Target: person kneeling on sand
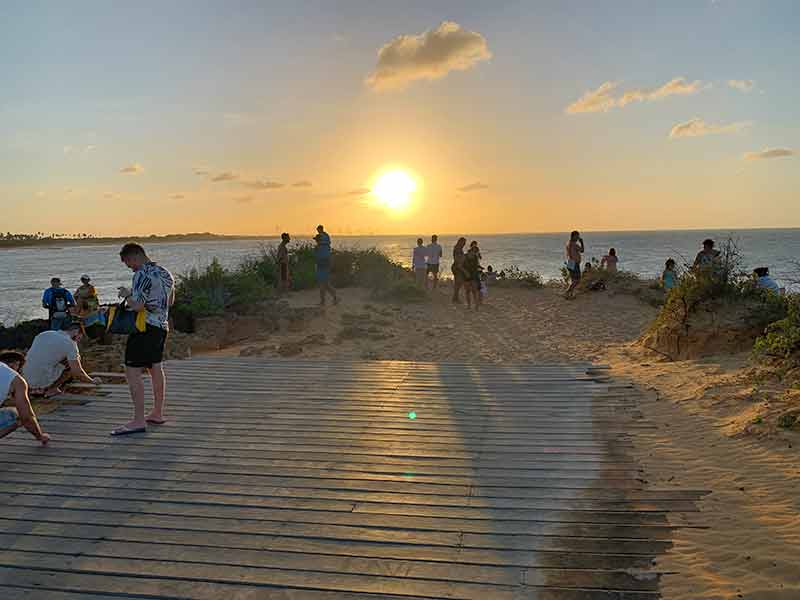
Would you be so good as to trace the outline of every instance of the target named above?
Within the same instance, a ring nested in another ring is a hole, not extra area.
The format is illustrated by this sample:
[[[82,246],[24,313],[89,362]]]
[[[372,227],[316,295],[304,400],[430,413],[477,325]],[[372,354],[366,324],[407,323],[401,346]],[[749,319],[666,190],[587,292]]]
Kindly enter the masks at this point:
[[[776,281],[769,275],[769,269],[766,267],[761,267],[754,269],[753,273],[756,285],[759,288],[766,289],[780,295],[785,294],[785,288],[780,288]]]
[[[23,375],[30,387],[31,394],[49,397],[61,393],[61,386],[74,379],[84,383],[99,384],[100,381],[92,378],[83,369],[77,344],[83,335],[82,326],[77,322],[63,323],[61,331],[44,331],[36,336],[30,349],[27,354]]]
[[[28,386],[25,380],[19,373],[25,362],[25,357],[22,353],[9,351],[0,353],[0,404],[11,398],[14,406],[3,406],[0,410],[0,439],[18,428],[21,423],[43,446],[49,442],[50,436],[41,429],[28,395]]]

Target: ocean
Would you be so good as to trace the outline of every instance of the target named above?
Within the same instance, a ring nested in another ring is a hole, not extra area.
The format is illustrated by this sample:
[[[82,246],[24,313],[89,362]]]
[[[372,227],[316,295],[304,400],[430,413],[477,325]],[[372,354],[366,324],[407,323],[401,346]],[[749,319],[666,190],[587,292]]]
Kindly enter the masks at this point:
[[[75,291],[82,273],[90,274],[103,303],[115,301],[117,287],[130,284],[131,274],[119,260],[117,245],[66,245],[47,247],[0,249],[0,323],[8,326],[23,320],[45,317],[47,311],[41,308],[41,295],[52,276],[59,276],[66,288]],[[672,257],[680,264],[685,260],[691,261],[706,236],[721,242],[730,237],[736,241],[742,252],[746,267],[767,266],[782,285],[792,272],[791,261],[800,259],[800,229],[706,230],[622,232],[588,232],[583,235],[586,246],[585,260],[602,257],[610,247],[615,247],[619,258],[619,268],[648,277],[660,275],[665,259]],[[525,270],[537,271],[546,279],[557,278],[564,261],[565,233],[470,235],[467,240],[476,239],[480,244],[484,266],[491,265],[498,271],[513,265]],[[225,266],[234,266],[246,256],[259,252],[261,244],[277,244],[277,238],[267,237],[261,240],[161,243],[145,245],[150,257],[178,275],[193,267],[203,267],[216,257]],[[404,264],[409,265],[416,236],[340,236],[333,234],[334,247],[377,247]],[[440,236],[446,262],[457,236]],[[427,233],[423,240],[430,241]],[[298,236],[294,241],[304,241]]]

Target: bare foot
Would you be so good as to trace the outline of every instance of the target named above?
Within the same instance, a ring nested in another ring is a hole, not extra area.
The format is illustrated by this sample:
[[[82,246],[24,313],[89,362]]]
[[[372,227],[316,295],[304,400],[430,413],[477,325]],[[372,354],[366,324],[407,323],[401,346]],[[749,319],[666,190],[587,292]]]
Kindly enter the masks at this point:
[[[50,440],[51,438],[49,434],[42,432],[41,438],[39,438],[39,440],[42,446],[46,446]]]
[[[153,413],[147,414],[146,421],[147,423],[160,425],[166,423],[167,419],[163,417],[163,415]]]

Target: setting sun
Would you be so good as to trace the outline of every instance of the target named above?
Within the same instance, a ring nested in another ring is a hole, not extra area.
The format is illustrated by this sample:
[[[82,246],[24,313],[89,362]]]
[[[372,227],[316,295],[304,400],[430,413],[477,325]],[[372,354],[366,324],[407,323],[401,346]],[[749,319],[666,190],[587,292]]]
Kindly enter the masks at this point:
[[[377,180],[372,189],[373,194],[381,204],[393,211],[401,212],[405,210],[409,207],[411,196],[417,189],[417,185],[413,177],[406,172],[401,170],[393,170],[380,175]]]

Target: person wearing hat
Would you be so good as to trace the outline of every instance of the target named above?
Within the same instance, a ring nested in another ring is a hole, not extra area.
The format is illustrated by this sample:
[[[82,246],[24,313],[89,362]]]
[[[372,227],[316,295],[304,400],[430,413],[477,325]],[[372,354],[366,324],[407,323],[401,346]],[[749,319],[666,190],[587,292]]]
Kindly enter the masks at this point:
[[[71,293],[62,286],[60,278],[54,276],[50,282],[51,286],[44,293],[42,299],[42,306],[49,312],[50,329],[54,331],[60,331],[63,325],[71,319],[69,309],[75,306],[75,301]]]
[[[84,315],[92,312],[98,309],[99,305],[99,301],[95,287],[91,283],[91,277],[87,274],[83,274],[80,279],[82,284],[77,288],[74,296],[76,301],[76,306],[79,314]]]
[[[44,331],[36,336],[27,354],[22,374],[30,387],[30,394],[48,397],[61,393],[61,386],[67,382],[74,379],[84,383],[99,384],[100,380],[90,377],[82,367],[78,345],[83,333],[81,324],[76,321],[67,321],[59,331]]]

